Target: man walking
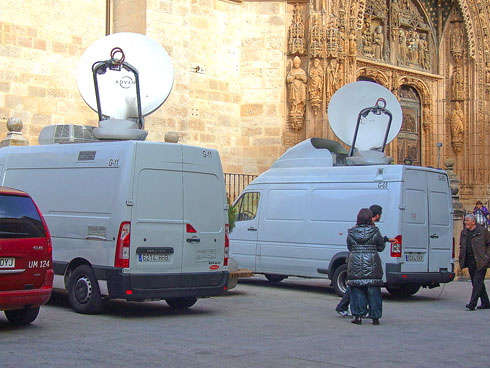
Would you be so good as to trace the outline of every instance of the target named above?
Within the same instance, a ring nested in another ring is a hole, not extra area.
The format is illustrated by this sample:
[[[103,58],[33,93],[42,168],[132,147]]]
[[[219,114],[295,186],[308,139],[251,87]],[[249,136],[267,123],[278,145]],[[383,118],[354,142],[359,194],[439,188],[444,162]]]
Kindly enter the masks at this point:
[[[486,271],[489,264],[490,256],[490,234],[488,230],[476,223],[476,217],[472,214],[465,215],[465,228],[461,231],[460,240],[460,248],[459,261],[461,269],[468,268],[472,283],[472,292],[469,303],[465,307],[472,312],[476,308],[481,309],[490,309],[490,303],[484,282]],[[478,299],[481,299],[481,304],[477,307]]]

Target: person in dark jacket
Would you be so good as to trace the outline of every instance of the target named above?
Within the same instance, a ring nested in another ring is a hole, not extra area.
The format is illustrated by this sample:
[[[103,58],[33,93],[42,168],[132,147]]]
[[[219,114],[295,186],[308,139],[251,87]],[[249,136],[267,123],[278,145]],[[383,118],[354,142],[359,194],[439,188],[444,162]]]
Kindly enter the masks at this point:
[[[490,303],[484,282],[487,269],[489,265],[490,255],[490,234],[488,230],[476,223],[476,217],[472,214],[465,215],[465,228],[461,231],[460,240],[460,246],[459,263],[461,269],[468,268],[472,283],[472,292],[469,303],[466,306],[467,310],[474,311],[477,305],[478,299],[480,299],[481,303],[478,309],[490,309]]]
[[[370,209],[363,208],[358,213],[356,226],[348,230],[347,245],[349,251],[347,273],[348,284],[351,289],[351,312],[354,317],[351,323],[362,324],[361,316],[365,315],[367,311],[367,305],[369,305],[369,317],[372,318],[374,325],[379,325],[379,320],[382,315],[382,303],[381,290],[383,273],[381,260],[378,253],[384,250],[385,246],[385,241],[378,228],[374,226],[372,220],[373,214]]]
[[[335,309],[337,313],[343,317],[348,317],[350,314],[348,310],[349,307],[351,294],[349,285],[347,287],[341,300],[337,305]],[[374,226],[376,226],[375,222],[379,222],[382,214],[382,206],[375,204],[369,207],[373,214],[372,221]],[[384,236],[383,238],[385,242],[396,242],[396,239],[390,238]],[[365,317],[369,316],[366,312]]]

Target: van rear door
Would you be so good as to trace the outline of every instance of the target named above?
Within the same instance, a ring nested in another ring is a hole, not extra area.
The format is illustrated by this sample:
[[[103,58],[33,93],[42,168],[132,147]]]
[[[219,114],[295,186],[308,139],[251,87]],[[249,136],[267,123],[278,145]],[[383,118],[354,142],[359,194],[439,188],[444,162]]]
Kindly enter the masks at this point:
[[[427,180],[427,172],[423,170],[405,168],[404,181],[403,200],[404,206],[402,226],[402,256],[403,260],[402,269],[403,272],[427,272],[429,263],[429,230]]]
[[[447,177],[446,173],[427,172],[427,178],[429,201],[429,272],[439,272],[441,268],[451,272],[450,266],[452,259],[452,236],[453,232],[452,207],[452,199]]]
[[[183,287],[201,286],[212,285],[217,281],[221,281],[221,276],[214,281],[206,277],[186,277],[185,273],[204,273],[224,271],[224,264],[225,228],[227,211],[224,178],[218,152],[214,150],[210,150],[197,147],[183,146],[183,185],[184,197],[183,201],[184,234],[182,263],[183,281]]]
[[[184,226],[183,220],[182,159],[182,146],[175,144],[154,144],[146,142],[137,144],[133,196],[134,205],[132,210],[130,260],[131,274],[149,273],[154,274],[166,274],[165,283],[159,283],[158,288],[166,287],[170,288],[181,287],[182,253]]]
[[[442,269],[448,269],[451,263],[452,251],[452,229],[451,198],[447,176],[444,172],[433,172],[425,170],[406,168],[404,178],[404,204],[402,233],[403,251],[403,259],[402,272],[438,272]]]

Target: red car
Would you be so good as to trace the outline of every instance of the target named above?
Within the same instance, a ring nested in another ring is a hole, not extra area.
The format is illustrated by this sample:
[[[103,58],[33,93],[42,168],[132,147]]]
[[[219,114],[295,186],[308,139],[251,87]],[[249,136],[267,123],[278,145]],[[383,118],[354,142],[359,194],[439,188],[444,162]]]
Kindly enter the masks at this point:
[[[0,187],[0,310],[4,310],[6,316],[10,323],[18,325],[28,324],[35,320],[39,312],[40,306],[49,300],[51,293],[54,274],[52,268],[52,249],[50,235],[44,219],[36,205],[30,196],[24,192],[15,189]]]

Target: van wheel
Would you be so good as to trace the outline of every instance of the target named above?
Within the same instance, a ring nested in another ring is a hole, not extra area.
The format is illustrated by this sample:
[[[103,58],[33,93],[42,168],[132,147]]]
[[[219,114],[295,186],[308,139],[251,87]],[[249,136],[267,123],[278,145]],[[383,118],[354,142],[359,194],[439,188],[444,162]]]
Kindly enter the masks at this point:
[[[273,274],[264,274],[264,275],[269,282],[280,282],[286,278],[287,278],[286,276]]]
[[[333,275],[332,282],[332,284],[336,292],[339,296],[343,296],[346,290],[347,286],[346,282],[347,280],[347,265],[343,264],[336,268],[336,269]]]
[[[34,308],[27,308],[15,310],[9,310],[4,312],[7,318],[11,324],[16,325],[25,325],[29,324],[34,321],[37,317],[39,313],[40,307]]]
[[[97,279],[91,267],[87,265],[83,265],[74,269],[69,278],[68,283],[68,298],[71,306],[76,312],[84,314],[95,314],[100,312],[103,308],[103,304]]]
[[[396,297],[405,298],[406,298],[415,294],[418,292],[421,286],[417,284],[404,284],[394,287],[386,287],[387,291],[392,295]]]
[[[179,298],[171,298],[165,299],[166,302],[171,308],[176,309],[180,309],[180,310],[189,308],[194,305],[197,301],[197,297],[183,297]]]

